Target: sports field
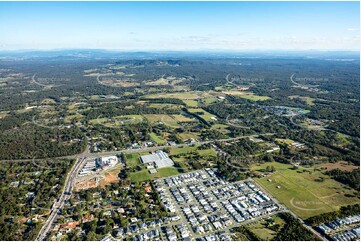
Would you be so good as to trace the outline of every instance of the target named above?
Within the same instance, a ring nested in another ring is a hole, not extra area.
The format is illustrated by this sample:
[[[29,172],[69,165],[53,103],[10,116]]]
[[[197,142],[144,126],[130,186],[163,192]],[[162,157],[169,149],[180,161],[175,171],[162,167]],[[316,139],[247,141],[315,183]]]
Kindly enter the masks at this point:
[[[312,168],[304,168],[292,169],[292,165],[275,162],[269,163],[270,162],[259,165],[253,165],[252,170],[263,172],[267,166],[274,166],[277,171],[265,177],[257,178],[254,180],[277,199],[302,218],[305,219],[309,217],[328,212],[338,210],[341,206],[345,206],[351,204],[359,203],[357,196],[352,196],[358,192],[332,179],[328,176],[323,174],[319,171],[316,171]]]

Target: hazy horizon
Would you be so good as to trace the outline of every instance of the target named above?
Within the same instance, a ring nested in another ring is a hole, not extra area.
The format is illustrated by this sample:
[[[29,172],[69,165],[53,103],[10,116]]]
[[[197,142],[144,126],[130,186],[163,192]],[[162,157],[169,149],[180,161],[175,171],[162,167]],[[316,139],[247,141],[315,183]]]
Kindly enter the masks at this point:
[[[96,49],[126,51],[280,51],[306,51],[310,50],[327,51],[359,51],[360,33],[359,15],[360,3],[356,2],[0,2],[0,36],[0,50],[42,50],[65,49]]]

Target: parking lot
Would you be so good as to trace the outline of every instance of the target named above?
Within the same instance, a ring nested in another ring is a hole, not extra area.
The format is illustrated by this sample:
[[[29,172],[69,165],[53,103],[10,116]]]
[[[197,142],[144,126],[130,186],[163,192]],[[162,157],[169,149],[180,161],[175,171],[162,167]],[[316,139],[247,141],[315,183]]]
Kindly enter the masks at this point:
[[[250,179],[232,183],[227,182],[216,175],[216,170],[211,168],[207,168],[203,170],[199,170],[171,177],[160,179],[154,182],[161,200],[169,212],[177,216],[184,229],[188,232],[181,236],[182,232],[174,232],[173,236],[167,240],[231,240],[229,229],[269,216],[282,210],[281,208]]]

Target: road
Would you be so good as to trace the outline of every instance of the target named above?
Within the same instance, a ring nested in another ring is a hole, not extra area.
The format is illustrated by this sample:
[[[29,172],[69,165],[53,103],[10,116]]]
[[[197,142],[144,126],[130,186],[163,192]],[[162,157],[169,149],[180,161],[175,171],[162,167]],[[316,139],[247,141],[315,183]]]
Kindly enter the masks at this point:
[[[211,140],[207,141],[203,141],[185,144],[169,145],[139,148],[137,149],[125,149],[117,151],[111,151],[95,153],[90,153],[89,149],[87,147],[84,152],[74,155],[65,156],[59,157],[52,157],[48,159],[78,159],[83,157],[92,158],[96,158],[104,156],[115,155],[122,153],[136,153],[149,151],[153,151],[165,148],[176,148],[195,145],[209,144],[210,143],[219,142],[232,141],[245,138],[257,137],[261,135],[266,136],[270,136],[276,134],[274,133],[264,133],[260,134],[250,135],[245,136],[241,136],[233,138],[219,139]],[[25,161],[44,160],[45,158],[41,159],[32,159],[2,160],[0,162],[10,161],[17,162]]]
[[[47,235],[51,229],[59,211],[62,209],[66,201],[70,198],[72,190],[73,189],[76,176],[81,169],[84,165],[86,161],[86,160],[87,159],[84,157],[77,159],[77,161],[72,168],[68,174],[66,178],[64,188],[62,192],[58,201],[54,203],[50,215],[42,228],[39,233],[36,239],[36,241],[41,241],[45,240]]]

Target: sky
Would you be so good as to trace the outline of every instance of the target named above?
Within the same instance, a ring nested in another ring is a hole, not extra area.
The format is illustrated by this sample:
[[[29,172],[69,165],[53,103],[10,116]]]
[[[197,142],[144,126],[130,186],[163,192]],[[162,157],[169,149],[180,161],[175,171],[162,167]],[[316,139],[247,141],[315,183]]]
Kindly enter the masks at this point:
[[[178,51],[213,50],[353,50],[359,50],[360,44],[360,2],[354,2],[0,2],[0,50],[39,49],[71,49],[75,48],[92,49],[135,50],[174,50]]]

